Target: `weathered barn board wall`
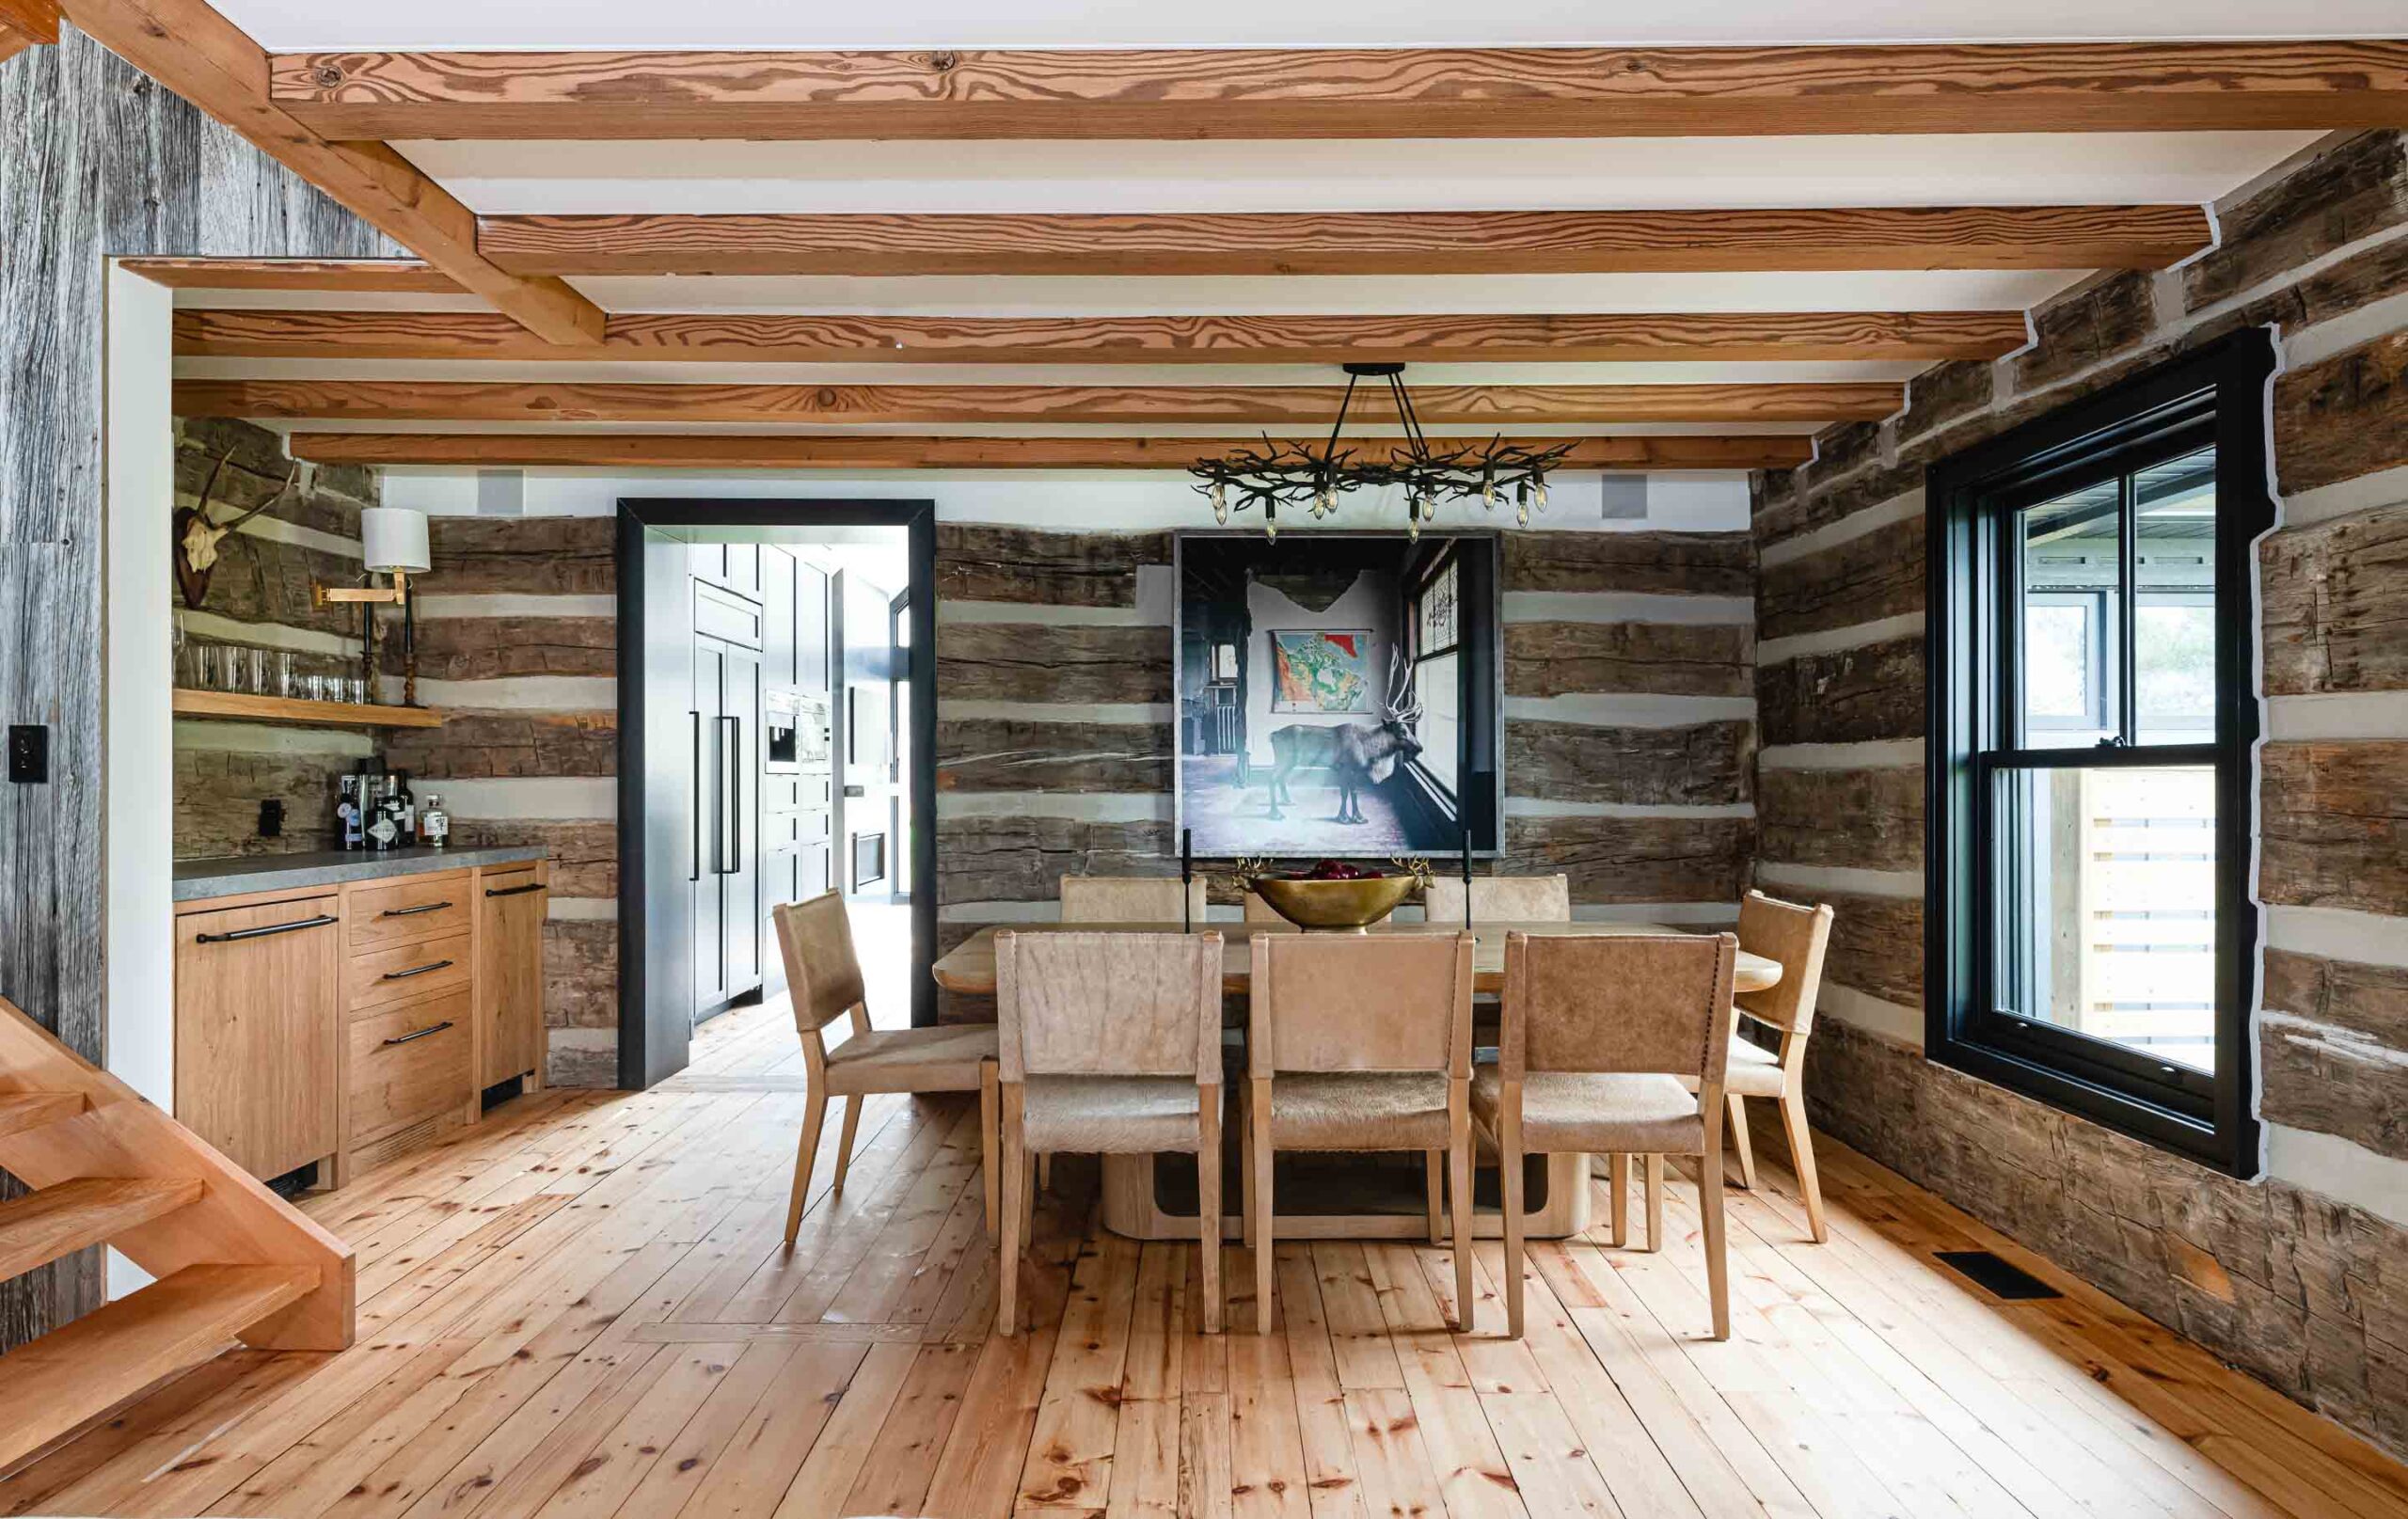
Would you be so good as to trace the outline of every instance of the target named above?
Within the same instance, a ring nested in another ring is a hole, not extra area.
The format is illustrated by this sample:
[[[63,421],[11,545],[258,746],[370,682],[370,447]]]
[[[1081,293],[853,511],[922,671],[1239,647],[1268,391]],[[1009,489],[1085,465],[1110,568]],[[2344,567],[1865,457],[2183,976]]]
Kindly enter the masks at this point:
[[[2110,276],[2035,313],[2036,345],[1995,363],[1950,363],[1917,378],[1899,418],[1825,432],[1807,467],[1759,481],[1759,881],[1788,895],[1830,900],[1838,913],[1807,1083],[1816,1122],[2121,1298],[2397,1452],[2408,1444],[2408,1135],[2400,1096],[2408,1041],[2408,623],[2399,609],[2408,592],[2408,338],[2395,313],[2408,292],[2408,142],[2385,131],[2351,139],[2218,213],[2224,243],[2182,270]],[[2267,908],[2258,1055],[2274,1175],[2244,1184],[1923,1059],[1924,471],[1935,460],[2202,341],[2259,323],[2274,324],[2286,356],[2270,405],[2285,522],[2258,550],[2268,741],[2260,751],[2258,895]],[[2391,1195],[2324,1196],[2347,1172],[2391,1179]],[[2322,1162],[2289,1162],[2295,1140]]]
[[[1728,920],[1746,883],[1754,833],[1754,550],[1747,533],[1531,530],[1504,538],[1506,871],[1566,872],[1583,913]],[[988,924],[1050,917],[1063,873],[1169,874],[1177,869],[1173,797],[1172,538],[1164,532],[1078,532],[944,522],[939,525],[938,611],[940,943],[948,947]],[[989,1005],[947,1000],[947,1018],[990,1017]]]
[[[0,788],[0,992],[88,1057],[103,1054],[102,702],[103,260],[114,254],[386,257],[401,251],[248,146],[69,26],[57,45],[31,48],[0,64],[0,718],[51,725],[53,783]],[[102,1292],[98,1253],[92,1252],[0,1287],[0,1349],[96,1306]]]

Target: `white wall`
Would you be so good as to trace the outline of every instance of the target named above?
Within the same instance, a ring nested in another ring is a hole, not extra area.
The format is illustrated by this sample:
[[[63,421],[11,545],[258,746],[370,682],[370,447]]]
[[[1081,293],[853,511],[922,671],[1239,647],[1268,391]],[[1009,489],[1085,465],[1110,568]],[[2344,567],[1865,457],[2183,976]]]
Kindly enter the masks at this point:
[[[171,533],[174,460],[171,395],[171,296],[165,287],[112,267],[106,289],[104,514],[105,548],[103,696],[105,982],[104,1062],[107,1068],[161,1109],[172,1112],[174,1086],[173,952],[172,854],[173,818]],[[150,1278],[112,1250],[108,1263],[108,1293],[113,1299],[140,1288]]]

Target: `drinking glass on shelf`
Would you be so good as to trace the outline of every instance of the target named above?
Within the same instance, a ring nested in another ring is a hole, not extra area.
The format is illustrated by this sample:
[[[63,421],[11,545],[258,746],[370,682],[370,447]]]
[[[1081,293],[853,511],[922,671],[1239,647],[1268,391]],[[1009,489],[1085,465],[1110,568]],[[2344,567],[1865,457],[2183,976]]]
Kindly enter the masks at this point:
[[[298,693],[303,700],[325,701],[328,699],[327,683],[328,677],[321,673],[309,673],[300,677],[300,688]]]
[[[295,687],[294,656],[291,651],[272,651],[269,657],[269,678],[267,693],[282,698],[292,698],[297,694]]]
[[[364,677],[353,676],[347,679],[345,700],[355,704],[364,704],[370,702],[368,684]]]
[[[212,644],[202,647],[201,682],[204,688],[224,691],[236,689],[234,649],[229,645]]]

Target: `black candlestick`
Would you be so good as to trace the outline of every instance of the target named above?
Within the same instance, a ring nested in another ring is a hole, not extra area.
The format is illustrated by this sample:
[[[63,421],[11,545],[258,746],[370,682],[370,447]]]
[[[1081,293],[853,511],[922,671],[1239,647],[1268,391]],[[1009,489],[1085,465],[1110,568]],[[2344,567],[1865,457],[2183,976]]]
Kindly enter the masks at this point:
[[[1180,856],[1182,893],[1182,917],[1184,931],[1193,932],[1192,901],[1193,868],[1192,862],[1192,830],[1182,829]]]
[[[1471,899],[1473,876],[1472,868],[1471,836],[1467,815],[1459,816],[1462,881],[1464,888],[1465,931],[1471,931],[1473,919]]]

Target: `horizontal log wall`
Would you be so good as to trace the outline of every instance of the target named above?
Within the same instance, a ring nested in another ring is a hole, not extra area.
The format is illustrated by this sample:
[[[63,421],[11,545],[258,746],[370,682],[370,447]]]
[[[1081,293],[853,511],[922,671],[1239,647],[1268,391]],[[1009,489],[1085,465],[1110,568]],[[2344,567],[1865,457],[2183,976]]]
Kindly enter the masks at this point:
[[[1569,874],[1577,910],[1586,915],[1729,922],[1746,880],[1754,831],[1754,556],[1748,533],[1555,531],[1509,533],[1504,546],[1506,847],[1498,869]],[[1168,874],[1175,871],[1172,537],[1165,533],[1063,532],[1007,526],[941,523],[938,563],[939,866],[941,943],[949,948],[985,925],[1052,917],[1062,874]],[[990,1005],[947,1000],[948,1019],[991,1017]],[[1236,894],[1216,879],[1212,897],[1226,909]]]
[[[2002,360],[1946,364],[1916,379],[1899,418],[1826,431],[1810,466],[1758,482],[1759,882],[1786,895],[1830,901],[1837,914],[1807,1085],[1816,1122],[2136,1306],[2396,1451],[2408,1447],[2408,1131],[2400,1097],[2408,1049],[2408,143],[2389,131],[2357,136],[2219,212],[2222,245],[2180,270],[2108,277],[2034,313],[2035,345]],[[2270,405],[2284,525],[2258,547],[2267,742],[2259,752],[2258,895],[2266,909],[2257,1054],[2273,1176],[2242,1183],[1923,1059],[1924,473],[1935,460],[2211,339],[2252,324],[2273,324],[2285,353]]]
[[[544,937],[545,1012],[549,1034],[547,1081],[560,1085],[616,1085],[618,1013],[617,828],[611,783],[617,760],[614,522],[598,516],[437,516],[430,522],[433,568],[418,580],[420,698],[447,714],[442,728],[396,731],[385,751],[388,764],[411,771],[414,792],[441,795],[461,846],[542,846],[552,852],[551,908]]]

